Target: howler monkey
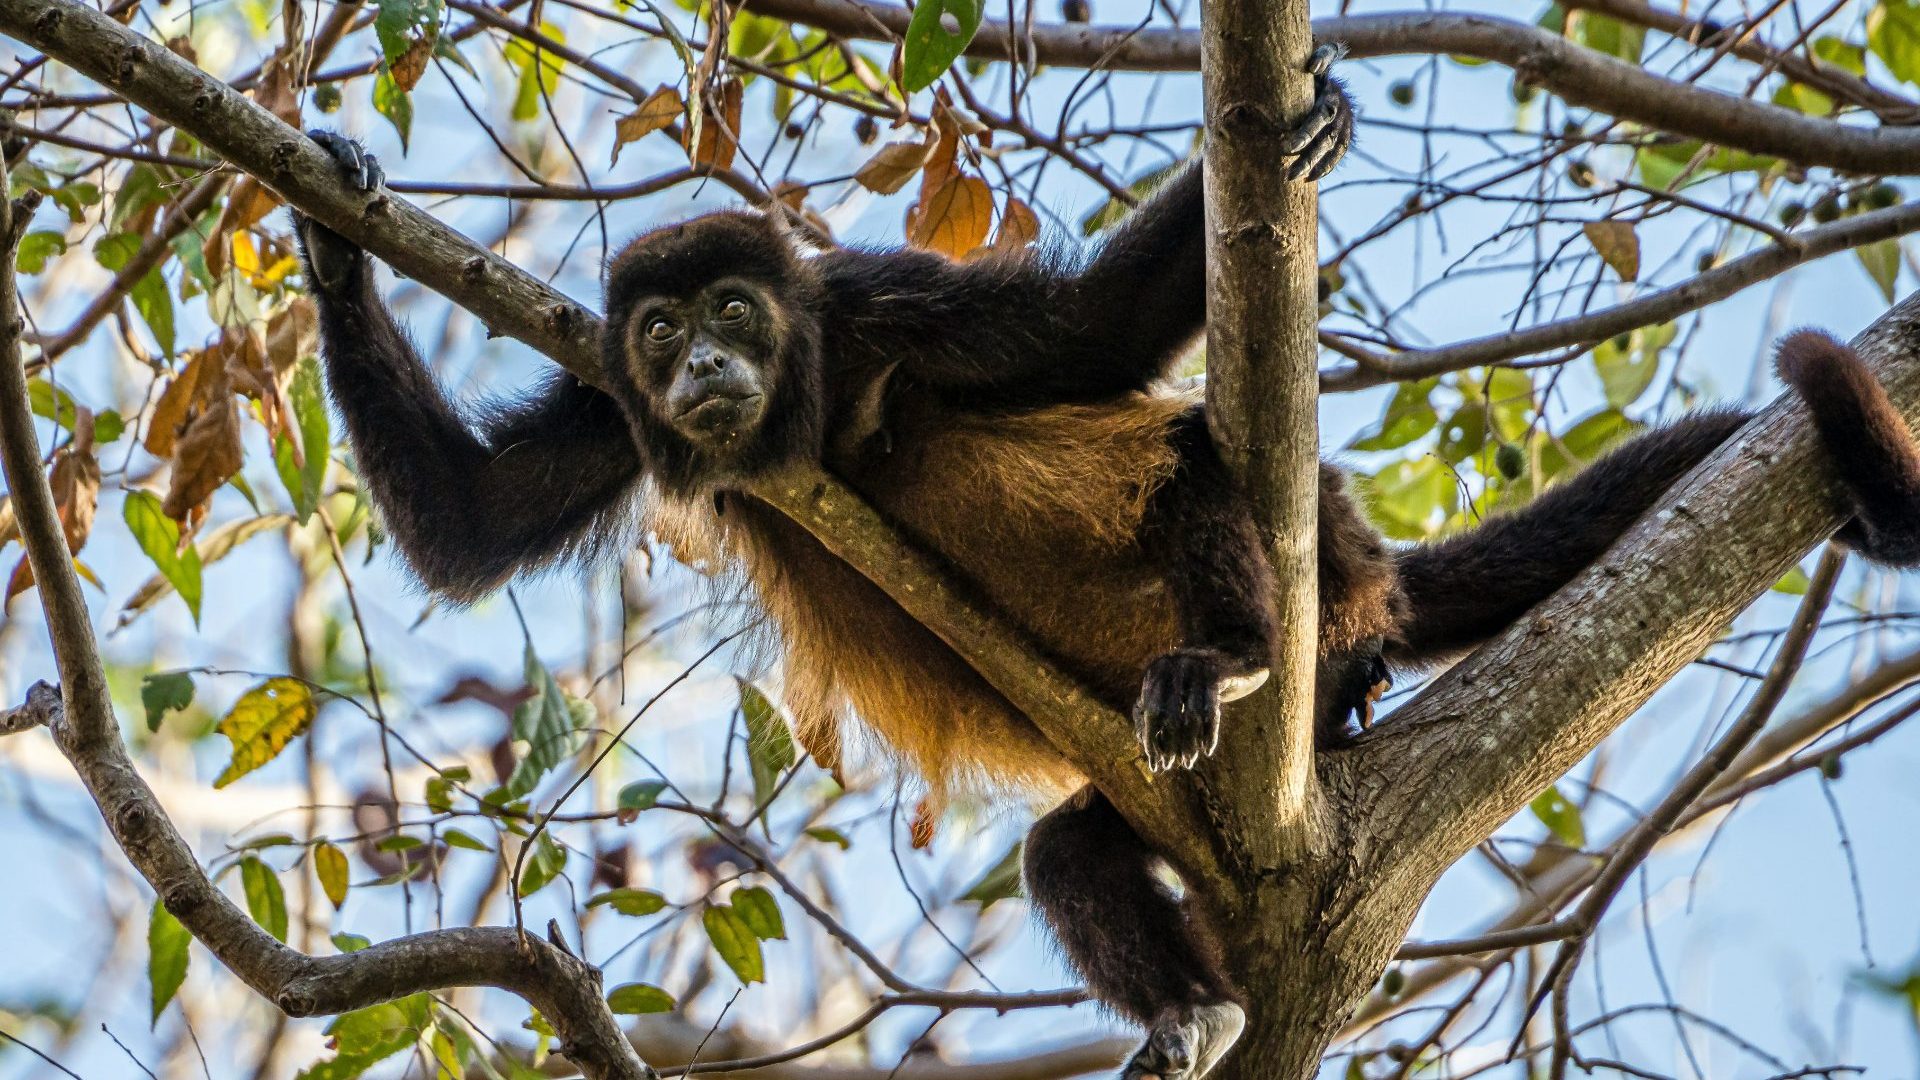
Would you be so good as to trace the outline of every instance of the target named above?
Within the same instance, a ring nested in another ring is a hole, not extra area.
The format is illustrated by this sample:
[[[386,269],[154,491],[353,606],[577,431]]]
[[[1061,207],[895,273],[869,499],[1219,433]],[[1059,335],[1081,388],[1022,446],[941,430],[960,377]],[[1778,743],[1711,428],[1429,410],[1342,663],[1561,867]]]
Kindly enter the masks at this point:
[[[941,556],[1049,655],[1118,709],[1130,709],[1150,768],[1188,767],[1215,745],[1220,703],[1263,677],[1272,643],[1271,573],[1246,506],[1208,438],[1203,404],[1161,386],[1173,362],[1204,328],[1202,177],[1197,166],[1172,179],[1084,262],[1026,253],[955,263],[925,252],[837,249],[802,255],[777,221],[756,213],[718,212],[642,235],[608,262],[602,392],[562,373],[534,396],[463,419],[448,402],[380,297],[366,253],[311,219],[296,218],[332,395],[345,416],[362,477],[403,554],[427,586],[458,599],[477,598],[522,571],[608,544],[648,479],[676,538],[741,566],[781,635],[786,699],[802,740],[824,762],[837,759],[842,731],[865,731],[940,790],[982,782],[1071,795],[1032,829],[1024,856],[1029,894],[1095,996],[1149,1031],[1125,1075],[1186,1080],[1204,1075],[1237,1038],[1244,1020],[1205,923],[1158,880],[1156,855],[1014,707],[952,650],[798,526],[746,492],[754,476],[793,459],[825,462],[915,540]],[[1390,551],[1349,500],[1337,469],[1321,468],[1319,702],[1323,742],[1339,738],[1391,669],[1414,669],[1458,654],[1500,631],[1594,560],[1675,481],[1748,419],[1744,411],[1697,413],[1634,439],[1517,511],[1439,543]],[[1920,464],[1901,419],[1851,350],[1805,331],[1781,343],[1780,372],[1807,400],[1851,494],[1854,517],[1841,537],[1870,558],[1905,566],[1920,560]],[[1323,53],[1315,56],[1320,98],[1280,167],[1305,180],[1323,176],[1349,144],[1352,114]],[[361,190],[379,188],[379,166],[345,138],[316,134]]]

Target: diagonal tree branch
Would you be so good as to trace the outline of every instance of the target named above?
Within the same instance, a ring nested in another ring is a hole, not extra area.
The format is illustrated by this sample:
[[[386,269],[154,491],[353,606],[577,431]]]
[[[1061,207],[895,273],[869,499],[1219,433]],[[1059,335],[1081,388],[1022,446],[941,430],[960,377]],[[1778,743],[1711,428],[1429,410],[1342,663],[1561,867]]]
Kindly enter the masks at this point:
[[[1663,77],[1563,39],[1527,22],[1487,15],[1450,13],[1392,13],[1315,19],[1311,25],[1316,40],[1343,42],[1355,58],[1409,55],[1456,55],[1497,63],[1573,104],[1669,133],[1796,162],[1866,174],[1906,176],[1920,159],[1920,128],[1854,127]],[[1029,54],[1045,65],[1143,71],[1198,71],[1201,66],[1201,32],[1160,28],[1037,26],[1029,33],[1010,30],[1005,21],[985,21],[965,51],[987,61]],[[893,41],[904,33],[909,14],[906,7],[859,0],[749,0],[754,10],[850,37]]]
[[[1328,756],[1327,767],[1347,789],[1377,791],[1367,812],[1384,839],[1378,852],[1383,865],[1416,881],[1429,881],[1578,761],[1704,648],[1731,619],[1843,520],[1837,485],[1799,402],[1789,397],[1775,402],[1674,489],[1600,561],[1516,625],[1450,671],[1353,751]],[[1920,413],[1920,293],[1891,309],[1854,341],[1911,425]]]
[[[116,842],[172,914],[250,987],[292,1017],[340,1013],[421,991],[460,986],[493,986],[519,994],[550,1018],[563,1042],[562,1051],[595,1080],[643,1080],[650,1076],[602,999],[600,972],[571,954],[557,938],[546,943],[507,928],[443,930],[401,938],[347,956],[309,957],[269,935],[213,884],[126,753],[78,581],[41,460],[18,342],[23,325],[11,266],[37,198],[0,206],[0,354],[0,459],[45,611],[64,692],[36,682],[24,706],[5,715],[0,732],[23,730],[35,722],[45,723],[91,795]]]

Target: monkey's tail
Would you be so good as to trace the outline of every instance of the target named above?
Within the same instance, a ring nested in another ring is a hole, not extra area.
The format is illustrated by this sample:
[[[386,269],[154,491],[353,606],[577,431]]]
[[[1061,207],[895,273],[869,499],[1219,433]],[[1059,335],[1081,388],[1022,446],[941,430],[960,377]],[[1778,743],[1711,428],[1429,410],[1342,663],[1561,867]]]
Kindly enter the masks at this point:
[[[1792,386],[1810,408],[1815,426],[1853,503],[1854,519],[1841,529],[1837,538],[1870,560],[1895,567],[1920,567],[1920,457],[1910,429],[1862,358],[1851,347],[1822,331],[1804,328],[1783,338],[1777,347],[1776,368],[1783,381]]]

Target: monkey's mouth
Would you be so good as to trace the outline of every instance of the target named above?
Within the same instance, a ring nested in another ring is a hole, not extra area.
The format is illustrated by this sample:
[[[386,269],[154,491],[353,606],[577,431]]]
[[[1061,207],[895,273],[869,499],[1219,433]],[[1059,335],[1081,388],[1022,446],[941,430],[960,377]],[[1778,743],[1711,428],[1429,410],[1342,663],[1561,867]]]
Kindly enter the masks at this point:
[[[689,435],[708,440],[724,440],[738,437],[758,423],[764,411],[764,396],[757,391],[737,396],[718,394],[706,397],[679,411],[675,416],[675,424]]]

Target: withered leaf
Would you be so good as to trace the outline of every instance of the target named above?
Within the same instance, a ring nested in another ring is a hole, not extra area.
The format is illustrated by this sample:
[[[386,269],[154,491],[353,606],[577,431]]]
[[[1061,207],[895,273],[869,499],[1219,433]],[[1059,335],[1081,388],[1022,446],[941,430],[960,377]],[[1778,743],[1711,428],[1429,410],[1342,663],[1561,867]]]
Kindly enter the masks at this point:
[[[744,89],[743,82],[738,78],[731,77],[711,83],[701,98],[702,121],[699,126],[698,142],[688,154],[695,166],[718,170],[730,167],[737,153]]]
[[[937,145],[936,140],[931,139],[918,142],[897,142],[884,145],[855,173],[854,179],[863,186],[879,194],[891,194],[898,191],[927,165]]]
[[[955,259],[961,258],[985,241],[991,228],[993,204],[991,191],[985,181],[977,177],[956,175],[930,196],[908,211],[907,240],[914,246],[934,251]]]
[[[1036,214],[1026,203],[1010,197],[1004,209],[992,243],[993,248],[999,250],[1017,250],[1025,247],[1039,238],[1040,224]]]
[[[612,148],[611,164],[617,163],[622,147],[654,131],[668,127],[684,115],[686,106],[679,93],[672,88],[664,85],[654,91],[635,112],[619,118],[615,124],[616,139]]]
[[[1640,246],[1633,224],[1625,221],[1609,220],[1588,222],[1583,225],[1583,232],[1604,262],[1616,272],[1623,281],[1636,281],[1640,260]]]
[[[87,543],[95,521],[101,477],[100,467],[93,449],[92,415],[82,407],[76,411],[78,417],[75,437],[56,457],[49,474],[49,482],[69,554],[77,554]],[[8,600],[31,587],[34,580],[30,564],[23,555],[10,577],[4,597]]]

